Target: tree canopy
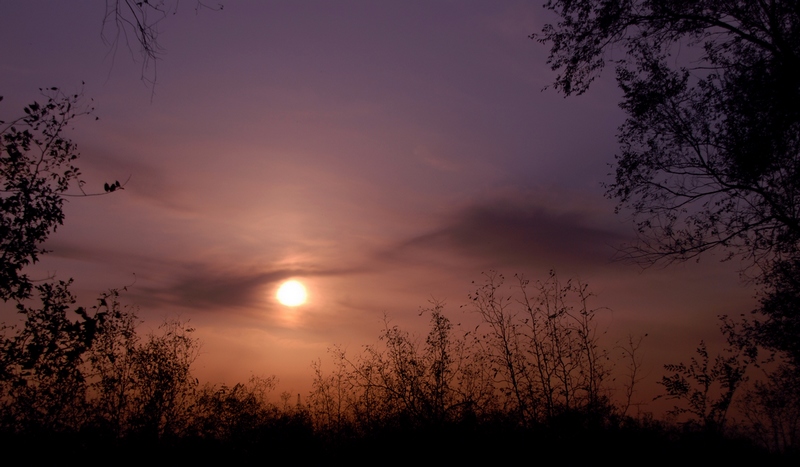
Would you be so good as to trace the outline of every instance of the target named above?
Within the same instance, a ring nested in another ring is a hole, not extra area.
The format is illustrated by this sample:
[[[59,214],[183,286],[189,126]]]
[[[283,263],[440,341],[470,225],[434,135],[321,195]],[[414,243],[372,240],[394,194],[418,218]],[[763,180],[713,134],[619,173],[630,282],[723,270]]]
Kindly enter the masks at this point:
[[[82,108],[79,104],[80,94],[69,95],[61,93],[56,87],[44,91],[45,103],[34,102],[24,108],[24,115],[9,122],[0,121],[0,256],[0,299],[5,301],[11,299],[19,300],[30,297],[32,290],[31,280],[23,271],[24,266],[36,262],[44,250],[41,245],[64,220],[63,208],[65,193],[74,185],[82,186],[83,182],[79,180],[80,170],[73,164],[79,155],[75,143],[64,136],[63,131],[76,116],[91,112],[92,108]]]
[[[723,247],[731,256],[738,255],[762,266],[797,256],[800,233],[800,5],[795,2],[738,0],[667,1],[645,0],[557,0],[544,5],[562,18],[532,37],[550,46],[549,64],[559,73],[553,86],[566,95],[583,94],[607,63],[613,64],[623,96],[620,105],[629,116],[619,131],[620,152],[616,157],[615,180],[607,186],[607,195],[635,214],[641,242],[628,252],[643,263],[688,259],[712,248]]]
[[[623,250],[628,257],[644,265],[691,259],[711,249],[725,250],[727,260],[736,256],[754,269],[762,287],[761,320],[745,325],[749,336],[766,348],[783,353],[796,368],[800,361],[797,343],[800,327],[800,292],[795,273],[800,267],[800,2],[769,0],[551,0],[544,6],[559,15],[561,21],[530,37],[550,46],[549,65],[558,73],[553,86],[568,96],[585,92],[607,63],[615,66],[617,82],[623,93],[620,105],[628,115],[618,134],[620,148],[614,167],[614,180],[606,185],[608,197],[618,201],[617,210],[632,211],[639,234],[638,243]]]

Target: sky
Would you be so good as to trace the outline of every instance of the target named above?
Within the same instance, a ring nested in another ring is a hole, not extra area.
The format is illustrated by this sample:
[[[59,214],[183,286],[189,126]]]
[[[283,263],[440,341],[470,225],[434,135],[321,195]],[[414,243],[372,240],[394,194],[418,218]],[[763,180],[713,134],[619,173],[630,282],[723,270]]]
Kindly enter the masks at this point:
[[[125,287],[123,302],[136,308],[146,332],[171,316],[190,321],[203,345],[194,370],[206,381],[231,384],[254,375],[277,375],[285,391],[307,392],[313,376],[311,364],[336,344],[354,354],[376,341],[385,319],[424,337],[426,320],[419,310],[441,301],[454,323],[475,323],[468,296],[493,270],[506,276],[505,293],[514,294],[514,275],[544,281],[551,270],[589,285],[603,343],[611,350],[629,335],[647,335],[642,348],[647,372],[643,395],[657,390],[663,364],[688,360],[701,339],[718,343],[717,315],[746,313],[755,307],[754,288],[739,276],[740,265],[709,255],[696,262],[646,268],[616,260],[618,248],[636,237],[629,213],[614,214],[615,201],[606,199],[602,184],[611,182],[617,129],[624,119],[612,73],[605,73],[584,96],[566,98],[547,87],[557,75],[546,64],[548,48],[527,37],[556,19],[535,2],[512,1],[227,1],[219,12],[182,1],[159,24],[159,44],[164,48],[155,66],[144,70],[137,43],[127,43],[104,18],[103,2],[57,2],[32,0],[0,3],[0,38],[5,45],[0,66],[0,119],[20,115],[23,106],[41,97],[38,88],[55,86],[82,94],[99,119],[79,118],[68,134],[82,152],[79,161],[87,191],[101,192],[103,182],[124,181],[124,190],[106,196],[69,198],[64,225],[46,242],[50,252],[31,270],[43,277],[73,278],[80,302],[89,303],[104,290]],[[275,300],[276,287],[289,278],[304,282],[310,295],[307,304],[289,309]],[[156,77],[154,86],[141,79]]]

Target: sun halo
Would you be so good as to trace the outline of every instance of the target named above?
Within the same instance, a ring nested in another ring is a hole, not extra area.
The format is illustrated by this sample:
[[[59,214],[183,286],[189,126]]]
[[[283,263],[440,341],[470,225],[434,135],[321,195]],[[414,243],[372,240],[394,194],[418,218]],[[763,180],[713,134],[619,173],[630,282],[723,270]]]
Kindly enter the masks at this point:
[[[295,307],[301,305],[307,301],[307,292],[305,287],[298,281],[294,280],[290,280],[283,283],[279,288],[276,295],[279,302],[284,305],[290,307]]]

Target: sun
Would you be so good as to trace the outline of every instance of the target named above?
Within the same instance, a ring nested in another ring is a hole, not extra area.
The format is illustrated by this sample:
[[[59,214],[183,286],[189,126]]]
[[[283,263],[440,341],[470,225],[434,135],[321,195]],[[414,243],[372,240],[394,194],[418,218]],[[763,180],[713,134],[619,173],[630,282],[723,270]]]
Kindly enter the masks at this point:
[[[307,301],[307,292],[303,284],[295,280],[291,280],[283,283],[279,288],[277,294],[277,298],[280,303],[286,306],[293,307],[301,305]]]

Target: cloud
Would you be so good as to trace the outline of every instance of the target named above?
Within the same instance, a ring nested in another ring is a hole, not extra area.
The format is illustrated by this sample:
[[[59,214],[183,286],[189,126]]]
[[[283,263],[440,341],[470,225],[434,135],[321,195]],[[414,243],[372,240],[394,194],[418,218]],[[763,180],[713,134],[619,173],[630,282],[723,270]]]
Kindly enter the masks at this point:
[[[98,249],[92,249],[69,243],[57,243],[53,247],[52,257],[111,267],[113,270],[134,271],[133,283],[127,285],[126,296],[133,298],[138,305],[149,307],[174,306],[198,310],[228,310],[235,308],[263,307],[265,290],[274,284],[290,278],[305,278],[356,274],[365,270],[354,266],[331,268],[309,266],[261,268],[228,263],[220,264],[189,261]]]
[[[467,256],[478,257],[498,265],[560,267],[569,266],[591,266],[608,264],[616,248],[627,239],[623,234],[593,224],[588,213],[574,212],[558,212],[540,205],[504,200],[472,205],[456,213],[440,228],[408,240],[394,249],[392,256],[398,257],[414,250],[444,250]]]
[[[265,288],[272,284],[295,277],[333,276],[353,273],[357,271],[340,269],[336,270],[292,269],[279,269],[268,271],[243,272],[239,271],[226,271],[211,267],[194,265],[186,268],[185,273],[179,275],[171,284],[161,287],[142,287],[142,295],[153,302],[180,306],[186,308],[202,310],[239,308],[251,307],[263,301]]]

